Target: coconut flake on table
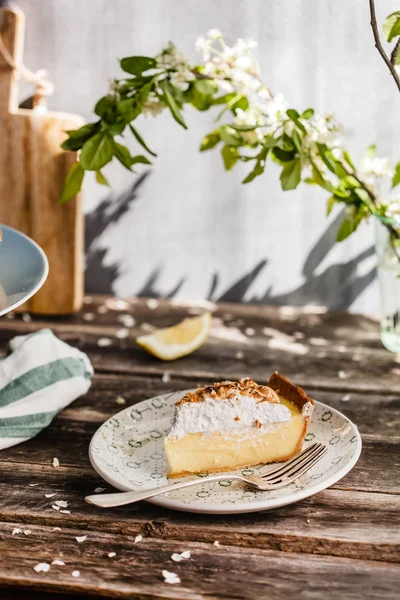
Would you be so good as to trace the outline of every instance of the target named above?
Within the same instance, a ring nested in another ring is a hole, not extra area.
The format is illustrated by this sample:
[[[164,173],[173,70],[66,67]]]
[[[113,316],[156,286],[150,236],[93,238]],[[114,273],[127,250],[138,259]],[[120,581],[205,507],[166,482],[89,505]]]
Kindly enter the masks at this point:
[[[170,572],[166,570],[162,570],[162,574],[164,578],[164,582],[170,584],[174,584],[181,583],[181,581],[179,577],[176,573]]]
[[[31,487],[35,487],[39,485],[39,483],[29,483],[28,486]]]
[[[140,325],[141,329],[142,329],[145,331],[150,333],[156,330],[156,327],[150,324],[145,322]]]
[[[80,572],[79,570],[75,570],[73,571],[72,571],[71,575],[76,578],[80,577]]]
[[[351,397],[350,394],[346,394],[348,395],[344,395],[341,399],[343,401],[349,401]]]
[[[79,536],[75,537],[75,538],[78,543],[82,543],[83,542],[87,539],[87,535],[82,535],[84,536]]]
[[[53,526],[52,531],[60,531],[61,533],[61,528],[59,527],[54,527]]]
[[[162,382],[166,383],[170,382],[171,378],[170,373],[166,371],[167,372],[164,372],[161,379],[162,379]]]
[[[175,562],[180,562],[183,560],[189,559],[191,555],[190,551],[185,551],[181,553],[174,553],[171,555],[171,559]]]
[[[243,359],[244,358],[244,354],[243,351],[237,351],[235,354],[235,358],[239,360]]]
[[[57,559],[54,559],[51,563],[52,565],[65,566],[65,562],[61,560]]]
[[[110,338],[104,337],[102,337],[97,340],[97,346],[102,347],[107,347],[111,345],[112,345],[112,341]]]
[[[217,541],[214,541],[213,545],[216,547],[219,547],[220,545],[219,541],[215,540]]]
[[[68,502],[63,500],[56,500],[55,503],[55,505],[59,506],[61,508],[67,508],[68,504]]]
[[[27,529],[26,530],[25,529],[23,533],[25,533],[23,534],[27,536],[31,534],[31,530]]]
[[[58,493],[56,492],[52,493],[49,493],[44,495],[45,497],[46,498],[50,498],[56,495]]]
[[[56,457],[54,457],[52,462],[52,466],[55,468],[59,468],[60,464],[59,459]]]
[[[116,556],[116,552],[109,552],[108,555],[109,558],[114,558]]]
[[[16,527],[16,528],[13,529],[12,534],[13,536],[17,534],[22,533],[22,530],[21,529]]]
[[[126,339],[129,335],[129,329],[125,328],[120,328],[122,329],[117,330],[115,334],[115,336],[119,339]]]
[[[51,508],[57,511],[60,511],[60,507],[55,505],[51,505],[53,506]]]
[[[106,488],[100,487],[96,487],[94,491],[96,493],[101,493],[106,490]]]
[[[338,372],[338,376],[340,379],[344,379],[348,378],[348,374],[345,371],[341,370]]]
[[[60,513],[65,514],[71,515],[69,514],[71,514],[70,510],[62,509],[64,510],[60,510]]]
[[[27,313],[23,313],[22,316],[22,320],[26,323],[30,323],[32,320],[31,316]]]
[[[245,329],[245,334],[248,336],[254,336],[255,334],[255,330],[253,328],[249,327]]]
[[[50,565],[47,563],[38,563],[38,564],[33,567],[33,568],[37,573],[42,572],[48,572],[50,568]]]
[[[119,314],[121,315],[117,315],[117,319],[124,327],[129,328],[133,327],[136,323],[136,321],[132,315],[128,314]]]
[[[95,318],[95,313],[91,312],[88,312],[83,314],[83,319],[86,321],[93,321]]]
[[[134,542],[135,544],[141,542],[143,539],[142,534],[141,536],[140,534],[136,536]]]
[[[122,396],[118,396],[116,399],[116,403],[120,405],[124,405],[126,404],[126,400]]]
[[[151,310],[152,310],[156,309],[159,305],[159,301],[157,299],[151,298],[146,301],[146,303],[147,307]]]

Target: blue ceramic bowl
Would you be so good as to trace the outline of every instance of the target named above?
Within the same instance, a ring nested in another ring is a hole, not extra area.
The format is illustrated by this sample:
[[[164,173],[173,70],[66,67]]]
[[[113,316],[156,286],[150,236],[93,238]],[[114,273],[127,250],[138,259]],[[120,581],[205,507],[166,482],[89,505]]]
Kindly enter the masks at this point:
[[[32,240],[24,234],[8,226],[0,225],[2,232],[3,240],[0,244],[0,316],[9,312],[25,302],[37,292],[46,280],[48,273],[48,260],[42,249]]]

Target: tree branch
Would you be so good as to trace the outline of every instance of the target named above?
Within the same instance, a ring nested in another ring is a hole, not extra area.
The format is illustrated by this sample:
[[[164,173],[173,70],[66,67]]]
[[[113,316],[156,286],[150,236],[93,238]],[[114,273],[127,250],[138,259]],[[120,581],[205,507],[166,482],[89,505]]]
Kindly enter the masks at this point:
[[[378,51],[381,55],[384,61],[388,67],[394,79],[400,92],[400,79],[394,66],[382,46],[380,39],[377,25],[374,0],[369,0],[371,21],[370,22],[373,32],[376,47]]]
[[[391,54],[390,60],[392,65],[395,66],[397,57],[400,47],[400,38],[399,38]]]

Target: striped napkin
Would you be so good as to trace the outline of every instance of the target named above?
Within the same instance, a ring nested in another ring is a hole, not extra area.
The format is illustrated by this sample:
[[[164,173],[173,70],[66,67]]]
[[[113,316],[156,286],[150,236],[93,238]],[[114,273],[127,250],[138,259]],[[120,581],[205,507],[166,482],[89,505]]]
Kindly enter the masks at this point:
[[[10,342],[10,355],[0,360],[0,450],[23,442],[38,434],[42,429],[49,425],[56,414],[78,397],[86,393],[90,386],[93,369],[87,355],[57,338],[50,330],[44,329],[32,334],[15,337]]]

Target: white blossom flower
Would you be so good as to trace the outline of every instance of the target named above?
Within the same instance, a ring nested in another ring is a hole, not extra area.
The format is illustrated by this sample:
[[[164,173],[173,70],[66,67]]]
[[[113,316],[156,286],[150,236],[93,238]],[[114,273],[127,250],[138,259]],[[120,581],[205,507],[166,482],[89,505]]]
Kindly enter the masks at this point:
[[[369,175],[373,175],[376,177],[385,177],[383,176],[393,177],[394,173],[394,170],[390,162],[389,158],[385,157],[368,157],[368,156],[363,159],[360,169],[363,174]]]
[[[211,28],[206,34],[206,36],[212,40],[216,40],[222,38],[222,34],[219,28]]]
[[[196,52],[203,56],[202,57],[204,61],[208,61],[210,58],[210,45],[211,47],[210,41],[203,37],[200,37],[196,39],[195,46]]]
[[[275,125],[279,124],[282,120],[282,118],[286,118],[286,112],[289,107],[288,103],[284,97],[283,94],[279,93],[266,105],[266,112],[270,124]]]
[[[144,102],[142,111],[145,116],[149,115],[156,117],[166,108],[166,104],[153,92],[150,92],[145,103]]]
[[[189,86],[189,82],[193,80],[195,77],[191,71],[187,70],[178,70],[170,76],[170,83],[177,89],[181,91],[186,91]]]
[[[256,108],[251,106],[246,110],[240,109],[236,109],[234,124],[241,126],[252,126],[257,127],[260,123],[260,115]],[[249,131],[240,131],[239,134],[247,143],[251,145],[256,144],[263,139],[263,134],[260,127]]]
[[[397,193],[392,195],[389,199],[389,203],[386,210],[386,215],[395,219],[399,224],[400,226],[400,193]]]

